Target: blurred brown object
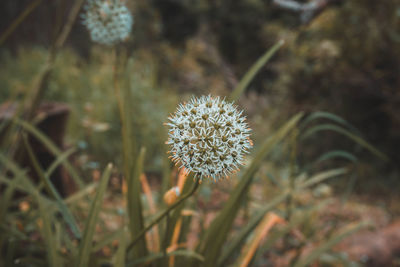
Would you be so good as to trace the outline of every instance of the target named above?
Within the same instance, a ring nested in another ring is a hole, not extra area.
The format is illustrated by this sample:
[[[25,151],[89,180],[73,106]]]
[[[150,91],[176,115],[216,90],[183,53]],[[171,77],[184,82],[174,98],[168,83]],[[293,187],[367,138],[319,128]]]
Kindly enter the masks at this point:
[[[330,5],[339,2],[341,2],[341,0],[315,0],[308,2],[305,3],[292,0],[273,0],[273,3],[281,8],[290,10],[295,12],[299,12],[300,14],[301,22],[305,24],[309,23],[314,18],[318,15],[326,8]]]
[[[362,231],[351,236],[339,245],[338,250],[342,251],[348,254],[351,259],[360,261],[368,267],[393,266],[397,266],[394,261],[400,256],[400,220],[397,220],[384,228],[378,229],[374,232],[368,232]]]
[[[36,122],[34,126],[47,136],[56,146],[62,150],[64,146],[63,140],[70,111],[69,106],[63,103],[53,102],[43,102],[38,109],[34,117]],[[50,178],[55,187],[62,196],[70,195],[75,190],[75,186],[72,180],[62,167],[58,167],[52,174]],[[33,151],[43,170],[46,170],[53,162],[56,158],[41,142],[30,134],[28,134],[28,139],[29,143],[32,147]],[[11,120],[17,111],[17,103],[4,102],[0,107],[0,125],[6,122],[6,126],[0,131],[0,143],[13,146],[10,144],[6,144],[7,140],[7,135],[6,133],[9,128]],[[26,150],[21,141],[15,144],[14,160],[22,168],[28,169],[28,173],[32,179],[36,182],[39,180],[39,176],[35,171],[29,158]]]

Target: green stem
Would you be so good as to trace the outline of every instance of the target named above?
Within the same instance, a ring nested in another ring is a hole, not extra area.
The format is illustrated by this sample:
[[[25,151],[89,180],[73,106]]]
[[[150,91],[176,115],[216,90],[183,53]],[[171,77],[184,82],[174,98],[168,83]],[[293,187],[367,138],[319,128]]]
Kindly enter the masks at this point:
[[[168,261],[167,254],[168,240],[168,236],[170,225],[170,212],[167,212],[166,217],[166,226],[164,236],[163,245],[162,243],[162,248],[164,256],[163,255],[164,266],[167,266],[168,264],[167,259]]]
[[[192,195],[194,194],[194,193],[197,189],[199,185],[200,184],[199,179],[196,179],[195,183],[192,188],[188,193],[184,195],[176,202],[170,206],[166,209],[160,214],[146,227],[134,238],[128,247],[127,250],[129,252],[143,236],[143,235],[155,225],[158,223],[174,209],[178,206],[184,201]]]
[[[290,221],[294,209],[293,205],[294,205],[293,201],[295,188],[295,174],[297,150],[297,144],[298,130],[296,129],[295,128],[291,136],[290,145],[290,164],[289,189],[290,193],[288,198],[287,201],[287,220]]]
[[[0,45],[2,45],[5,41],[15,30],[33,11],[37,8],[42,1],[43,0],[35,0],[37,1],[32,1],[23,11],[1,35],[0,38]]]

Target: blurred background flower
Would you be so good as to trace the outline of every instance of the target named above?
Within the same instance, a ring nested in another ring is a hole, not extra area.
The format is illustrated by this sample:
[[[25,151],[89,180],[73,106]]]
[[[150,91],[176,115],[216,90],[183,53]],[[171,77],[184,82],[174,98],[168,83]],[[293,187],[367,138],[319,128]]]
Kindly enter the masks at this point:
[[[83,23],[87,28],[93,41],[101,44],[112,45],[127,39],[131,31],[133,21],[133,17],[128,9],[121,0],[88,0],[84,7],[86,13],[82,15]]]

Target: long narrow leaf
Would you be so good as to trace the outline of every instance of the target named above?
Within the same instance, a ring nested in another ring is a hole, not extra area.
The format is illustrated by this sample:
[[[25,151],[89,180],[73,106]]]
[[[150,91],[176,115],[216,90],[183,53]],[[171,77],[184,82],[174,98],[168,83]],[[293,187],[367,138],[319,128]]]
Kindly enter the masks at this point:
[[[272,47],[262,56],[257,60],[247,72],[236,87],[235,88],[231,94],[229,98],[230,101],[237,101],[254,77],[261,69],[270,59],[278,50],[284,43],[284,42],[285,41],[281,40]]]
[[[313,262],[319,258],[322,254],[330,249],[341,241],[348,236],[361,229],[369,225],[369,224],[365,222],[362,222],[355,225],[346,226],[337,232],[339,233],[334,234],[333,237],[315,249],[310,253],[306,256],[300,259],[294,266],[295,267],[303,267],[308,266]]]
[[[27,193],[32,194],[36,193],[36,189],[32,182],[27,176],[26,171],[21,169],[17,164],[7,157],[0,153],[0,162],[4,164],[5,166],[5,170],[9,171],[13,174],[15,178],[20,177],[20,179],[24,181],[20,183],[16,183],[16,179],[8,179],[4,176],[0,176],[0,181],[7,184],[7,185],[14,186],[20,190]]]
[[[299,127],[303,129],[313,121],[319,119],[327,119],[342,125],[346,127],[358,135],[362,134],[358,130],[348,122],[342,118],[334,114],[328,112],[320,111],[316,111],[318,112],[314,112],[308,116],[307,117],[301,124]]]
[[[0,38],[0,46],[1,44],[2,46],[5,41],[15,30],[39,5],[42,1],[43,0],[37,0],[35,1],[31,1],[23,11],[19,15],[7,28],[1,35]]]
[[[133,239],[141,232],[144,227],[142,208],[141,197],[141,186],[140,177],[142,173],[143,169],[143,165],[145,154],[145,150],[146,149],[142,148],[138,157],[137,160],[133,175],[127,178],[128,193],[127,191],[127,205],[129,220],[129,226],[131,233],[131,238]],[[137,257],[142,257],[147,255],[147,251],[146,240],[144,236],[133,249],[133,254]]]
[[[347,169],[345,168],[338,168],[334,169],[322,172],[319,173],[306,180],[305,182],[301,183],[296,186],[296,189],[300,190],[314,185],[321,182],[334,177],[347,173]]]
[[[260,245],[262,240],[267,236],[271,229],[271,228],[277,224],[283,223],[284,221],[282,218],[277,215],[273,213],[269,213],[264,216],[264,218],[260,224],[255,231],[256,231],[255,235],[253,236],[251,241],[249,243],[244,249],[241,256],[241,260],[239,260],[240,264],[241,267],[247,267],[251,261],[252,261],[257,250]]]
[[[46,245],[46,252],[49,266],[60,266],[60,257],[59,259],[57,248],[58,250],[58,245],[55,239],[55,235],[52,230],[53,224],[51,217],[52,217],[52,213],[49,213],[47,209],[46,204],[43,200],[41,196],[37,193],[37,201],[39,205],[39,209],[40,217],[41,218],[43,223],[42,226],[42,235],[45,241]]]
[[[103,240],[99,240],[92,248],[92,252],[94,253],[98,251],[106,246],[110,244],[114,241],[119,239],[122,234],[126,234],[124,228],[120,228],[120,229],[114,231],[108,234],[101,239]]]
[[[352,162],[357,162],[358,160],[354,155],[346,151],[340,150],[334,150],[323,154],[316,160],[314,164],[317,163],[335,158],[340,158],[348,160]]]
[[[92,192],[98,187],[98,183],[96,182],[95,182],[88,185],[84,188],[70,196],[63,201],[67,204],[71,204],[74,203],[90,194]]]
[[[255,257],[254,258],[255,263],[258,258],[262,257],[266,251],[268,251],[282,238],[294,230],[299,228],[300,225],[304,225],[308,221],[309,221],[311,216],[317,212],[319,212],[327,206],[332,201],[326,200],[319,203],[309,208],[303,209],[299,216],[295,216],[290,219],[292,220],[282,227],[281,227],[272,233],[270,235],[263,245],[259,248]]]
[[[186,202],[183,202],[174,209],[169,219],[169,223],[170,229],[175,229],[176,225],[178,221],[181,217],[181,213],[185,206]],[[182,192],[181,194],[184,195],[188,193],[193,187],[194,182],[193,175],[194,174],[188,174],[188,176],[183,187]],[[170,243],[172,238],[173,232],[171,231],[167,233],[164,233],[164,237],[166,234],[166,240],[169,244]]]
[[[318,132],[327,130],[337,132],[349,138],[372,153],[382,159],[387,161],[389,158],[369,143],[360,137],[341,127],[333,124],[322,124],[311,128],[304,133],[302,137],[302,138],[306,138]]]
[[[114,260],[114,267],[124,267],[127,265],[125,264],[126,250],[127,243],[126,236],[126,231],[124,228],[120,233],[119,241],[119,245],[116,253],[113,260]]]
[[[267,205],[258,211],[250,220],[240,231],[240,232],[236,234],[234,239],[230,241],[226,248],[223,252],[218,261],[218,266],[226,266],[227,261],[233,258],[235,253],[239,248],[248,236],[253,230],[259,224],[266,213],[270,211],[278,205],[282,203],[287,199],[289,193],[288,191],[279,195],[270,201],[269,201]]]
[[[27,122],[17,119],[15,119],[15,122],[22,127],[27,131],[30,133],[41,142],[42,142],[51,153],[58,158],[59,156],[63,154],[61,150],[44,134],[39,130]],[[63,163],[64,166],[68,171],[71,175],[72,178],[77,185],[79,189],[81,189],[85,186],[74,167],[66,160]]]
[[[59,165],[63,164],[64,161],[68,159],[68,157],[72,155],[76,150],[75,148],[70,148],[58,156],[55,160],[48,168],[46,171],[45,175],[48,177],[50,177],[52,173],[56,170]]]
[[[169,252],[168,251],[167,256],[177,256],[190,258],[194,259],[198,262],[204,262],[204,257],[201,255],[193,251],[185,250],[174,250],[176,251]],[[164,253],[157,253],[132,261],[127,264],[127,266],[136,266],[141,264],[148,263],[146,264],[153,262],[162,258],[165,256]]]
[[[89,261],[92,249],[93,238],[98,219],[99,214],[102,206],[103,201],[103,197],[106,191],[112,168],[112,164],[108,164],[104,172],[102,177],[95,197],[91,205],[88,217],[86,221],[82,239],[80,244],[79,251],[78,261],[76,266],[80,267],[84,267],[88,266]]]
[[[275,145],[285,138],[290,131],[294,129],[299,121],[303,117],[303,113],[299,113],[292,118],[273,135],[266,140],[260,147],[249,167],[248,167],[240,178],[240,181],[233,191],[228,201],[226,202],[224,207],[211,224],[200,243],[198,250],[205,258],[205,266],[214,266],[216,263],[223,245],[233,224],[233,222],[239,210],[244,197],[246,194],[253,179],[254,175],[260,166],[266,155],[270,152],[274,145]]]
[[[50,180],[43,172],[36,157],[33,152],[32,148],[28,142],[27,138],[24,134],[23,139],[28,155],[35,170],[39,177],[45,185],[49,193],[56,201],[59,207],[60,211],[64,218],[66,222],[70,227],[72,231],[76,238],[80,238],[81,234],[78,227],[74,217],[73,216],[60,195]]]
[[[22,172],[18,172],[18,174],[14,174],[14,178],[10,179],[5,178],[0,176],[0,185],[3,181],[7,181],[5,183],[9,186],[3,191],[1,196],[0,197],[0,222],[4,222],[4,219],[10,204],[11,204],[12,198],[15,191],[19,187],[16,185],[21,185],[21,176],[25,176],[25,173],[21,171]]]

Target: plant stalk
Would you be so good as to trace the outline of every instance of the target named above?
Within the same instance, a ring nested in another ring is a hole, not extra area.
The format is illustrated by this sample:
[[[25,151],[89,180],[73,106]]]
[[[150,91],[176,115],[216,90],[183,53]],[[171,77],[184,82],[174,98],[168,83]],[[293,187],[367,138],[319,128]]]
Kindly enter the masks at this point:
[[[166,209],[160,214],[146,227],[134,238],[130,244],[127,249],[127,252],[129,252],[143,236],[143,235],[155,225],[158,223],[174,209],[178,206],[184,201],[192,195],[194,194],[198,187],[200,183],[199,179],[196,179],[195,183],[192,188],[188,193],[184,195],[176,202],[170,206]]]

